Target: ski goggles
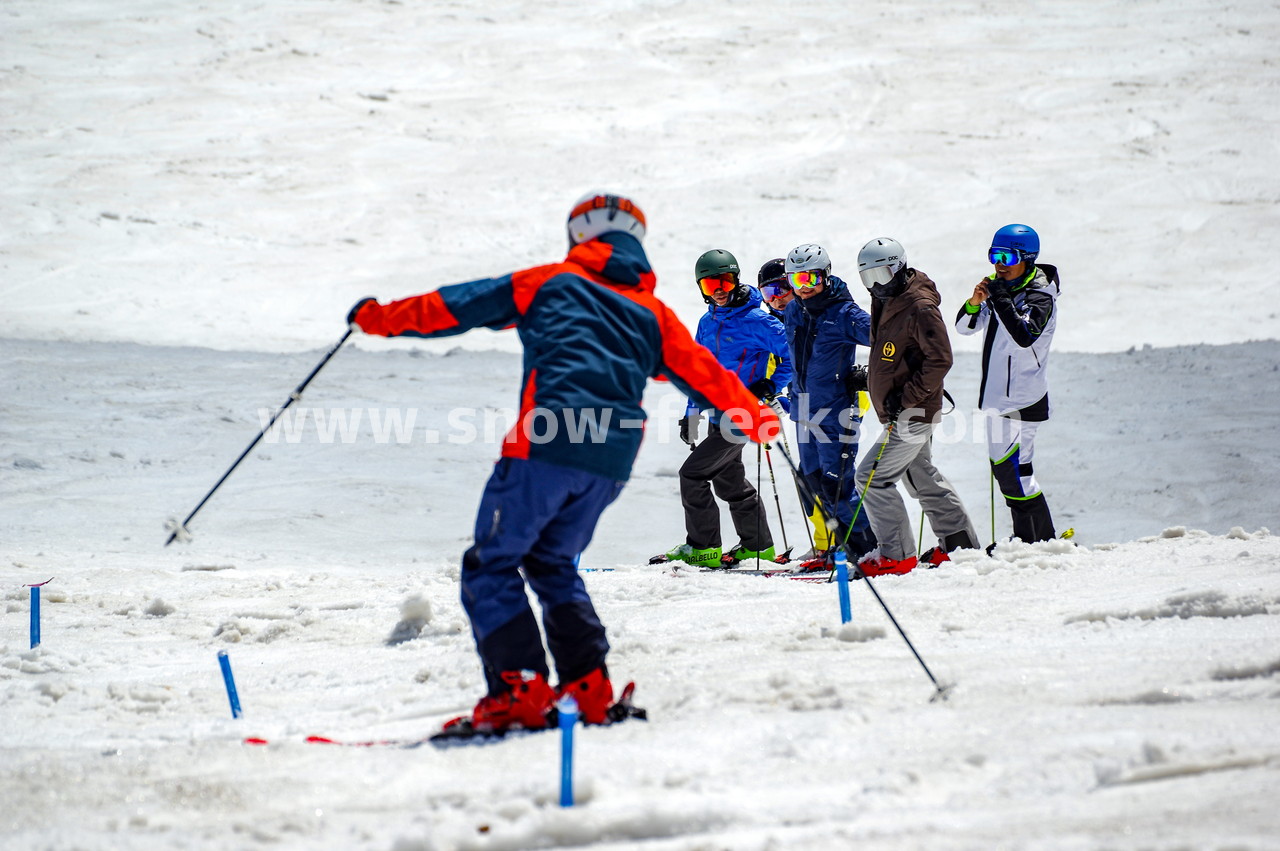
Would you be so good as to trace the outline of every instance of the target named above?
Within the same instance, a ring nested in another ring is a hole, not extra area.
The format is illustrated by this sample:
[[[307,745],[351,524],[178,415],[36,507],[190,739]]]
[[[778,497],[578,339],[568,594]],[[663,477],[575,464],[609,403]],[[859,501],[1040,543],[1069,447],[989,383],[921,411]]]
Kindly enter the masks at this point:
[[[812,289],[825,282],[825,274],[819,271],[788,272],[787,279],[793,289],[800,290],[807,290]]]
[[[989,262],[993,265],[1000,265],[1008,267],[1015,266],[1024,261],[1021,252],[1017,249],[994,247],[989,248]]]
[[[892,266],[886,265],[863,270],[860,270],[859,275],[864,286],[869,290],[876,286],[888,285],[893,279],[895,275]]]
[[[792,292],[792,287],[783,279],[769,281],[764,283],[759,286],[759,291],[764,299],[769,300],[783,296]]]
[[[721,275],[706,277],[697,280],[703,295],[710,296],[718,292],[731,292],[736,288],[737,284],[735,278],[732,274],[725,274]]]

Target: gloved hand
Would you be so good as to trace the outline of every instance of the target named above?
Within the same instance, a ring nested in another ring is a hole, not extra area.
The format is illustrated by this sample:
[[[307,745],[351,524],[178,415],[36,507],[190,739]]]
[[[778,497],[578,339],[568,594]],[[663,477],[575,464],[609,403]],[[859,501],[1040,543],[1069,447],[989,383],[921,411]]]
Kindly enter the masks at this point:
[[[901,389],[892,391],[886,396],[884,406],[890,420],[896,422],[904,410],[903,403],[903,395]]]
[[[767,378],[762,378],[753,382],[747,386],[748,391],[759,399],[767,401],[775,396],[776,390],[776,386],[773,381]]]
[[[680,439],[689,446],[691,450],[696,446],[698,437],[700,414],[687,414],[678,421]]]
[[[376,303],[377,299],[373,297],[366,297],[359,300],[350,310],[347,316],[347,322],[349,326],[354,323],[359,312],[365,305],[371,302]]]
[[[866,367],[862,365],[855,365],[848,370],[844,376],[844,382],[845,388],[851,399],[856,397],[857,392],[868,390],[868,372]]]
[[[1001,279],[997,277],[986,282],[986,287],[991,298],[997,300],[1006,300],[1012,298],[1012,291],[1009,282]]]

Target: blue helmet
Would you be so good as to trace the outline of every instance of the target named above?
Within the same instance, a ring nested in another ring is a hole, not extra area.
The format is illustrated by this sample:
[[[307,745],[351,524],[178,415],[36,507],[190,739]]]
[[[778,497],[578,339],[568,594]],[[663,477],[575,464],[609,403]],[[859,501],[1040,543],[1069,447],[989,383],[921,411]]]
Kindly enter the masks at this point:
[[[997,230],[992,239],[991,250],[1000,249],[1011,249],[1017,251],[1024,262],[1030,265],[1034,264],[1040,249],[1040,240],[1035,230],[1028,226],[1021,224],[1009,224]]]

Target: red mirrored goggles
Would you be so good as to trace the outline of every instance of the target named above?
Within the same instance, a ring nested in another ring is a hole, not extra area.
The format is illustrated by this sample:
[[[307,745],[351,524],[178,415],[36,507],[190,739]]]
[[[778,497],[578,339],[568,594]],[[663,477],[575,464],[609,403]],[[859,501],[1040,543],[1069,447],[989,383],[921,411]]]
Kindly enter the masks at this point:
[[[825,275],[821,272],[815,271],[788,272],[787,279],[793,288],[799,290],[809,290],[825,282]]]
[[[705,277],[698,280],[698,283],[704,295],[710,296],[718,292],[731,292],[736,288],[737,284],[735,277],[731,274],[725,274],[716,276]]]

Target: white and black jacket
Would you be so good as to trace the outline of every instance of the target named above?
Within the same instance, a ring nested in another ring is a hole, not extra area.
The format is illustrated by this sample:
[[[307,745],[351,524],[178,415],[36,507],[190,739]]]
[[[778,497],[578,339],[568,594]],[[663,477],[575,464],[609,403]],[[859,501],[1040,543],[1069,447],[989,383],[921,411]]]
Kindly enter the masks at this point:
[[[1060,290],[1057,268],[1050,265],[1035,266],[1015,292],[1001,297],[991,296],[975,310],[965,301],[956,317],[956,330],[967,336],[984,330],[982,382],[979,397],[979,407],[1006,416],[1016,414],[1025,421],[1046,421],[1050,414],[1047,369],[1050,347],[1057,320],[1056,303]]]

